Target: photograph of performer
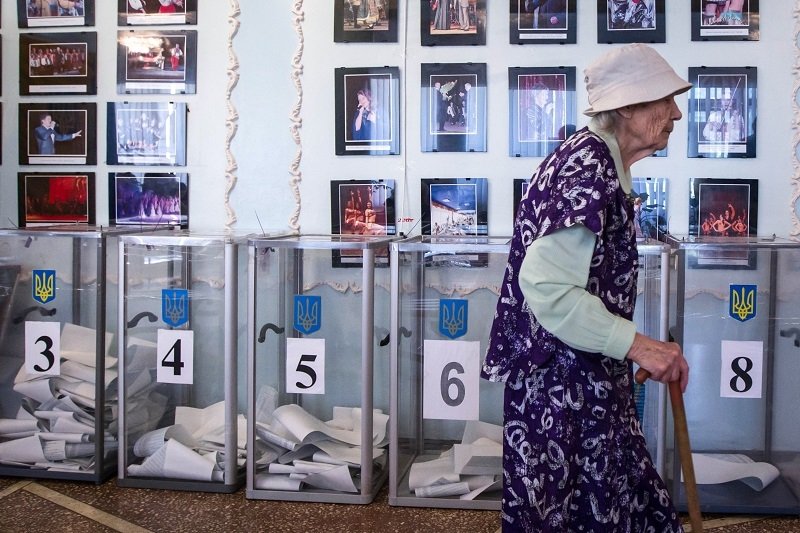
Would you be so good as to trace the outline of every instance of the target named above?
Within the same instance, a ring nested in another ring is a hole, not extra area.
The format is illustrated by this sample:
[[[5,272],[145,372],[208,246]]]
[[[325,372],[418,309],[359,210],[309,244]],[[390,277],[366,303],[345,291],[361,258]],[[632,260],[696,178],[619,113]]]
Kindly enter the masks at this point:
[[[114,221],[117,225],[136,224],[145,224],[188,225],[188,174],[146,174],[120,173],[115,175],[113,185],[116,197],[114,204],[116,211]]]
[[[387,235],[387,222],[386,201],[387,189],[385,185],[360,184],[355,185],[345,184],[339,184],[339,200],[341,225],[340,233],[345,234],[378,235]]]
[[[745,12],[745,0],[703,0],[702,17],[702,26],[745,26],[749,24],[748,17],[749,13]]]
[[[22,188],[21,192],[24,196],[24,219],[20,221],[24,227],[33,224],[39,225],[46,223],[88,223],[94,219],[93,206],[89,206],[89,198],[94,195],[90,190],[93,185],[94,175],[71,175],[34,175],[20,175]]]
[[[127,0],[127,14],[170,14],[183,13],[185,10],[184,0]]]
[[[454,75],[431,75],[430,107],[431,113],[429,118],[430,134],[455,134],[476,133],[478,119],[477,76],[472,74]]]
[[[523,7],[525,13],[532,15],[530,18],[526,17],[519,20],[524,21],[530,20],[530,24],[525,27],[536,29],[565,29],[567,25],[567,4],[566,0],[524,0],[524,3],[520,2],[521,7]],[[521,22],[520,27],[523,27]]]
[[[87,72],[87,45],[83,43],[60,43],[56,45],[44,45],[34,44],[29,46],[29,77],[60,76],[85,76]]]
[[[431,22],[429,31],[430,35],[441,35],[465,33],[477,33],[476,12],[476,0],[431,0],[430,5]]]
[[[557,93],[564,90],[564,76],[554,75],[546,76],[521,76],[519,80],[519,111],[525,115],[520,117],[519,126],[519,140],[526,141],[563,140],[564,113],[563,102],[556,102]]]
[[[120,41],[122,46],[126,47],[127,68],[126,75],[126,80],[158,80],[163,81],[178,80],[183,81],[185,77],[185,61],[186,37],[182,35],[142,34],[136,35],[127,35]]]
[[[739,87],[725,87],[722,91],[721,97],[716,100],[717,104],[710,113],[702,131],[703,138],[707,141],[714,143],[744,142],[746,138],[745,124],[742,112],[737,101],[733,96]]]
[[[344,88],[346,97],[343,120],[347,121],[346,141],[390,141],[392,136],[392,122],[394,118],[391,113],[392,108],[392,84],[394,80],[393,76],[388,74],[345,74],[344,79]]]
[[[608,8],[608,30],[651,29],[655,29],[656,25],[655,0],[608,0],[607,4]]]
[[[372,102],[372,95],[369,89],[363,88],[357,91],[356,95],[358,103],[354,115],[352,125],[351,136],[352,140],[370,140],[374,139],[378,129],[377,125],[378,117],[377,111]]]
[[[28,0],[25,4],[25,14],[28,19],[63,18],[73,17],[78,18],[85,16],[85,0]],[[91,2],[95,0],[87,0]]]
[[[47,112],[43,112],[39,116],[40,125],[34,128],[34,135],[39,155],[56,155],[56,143],[70,141],[82,136],[82,130],[68,133],[62,132],[57,122],[53,120],[51,113]]]

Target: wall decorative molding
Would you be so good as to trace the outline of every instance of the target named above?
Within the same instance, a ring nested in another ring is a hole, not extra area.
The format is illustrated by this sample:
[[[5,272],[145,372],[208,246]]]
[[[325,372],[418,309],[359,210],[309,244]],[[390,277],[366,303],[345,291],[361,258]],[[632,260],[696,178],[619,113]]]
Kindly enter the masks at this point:
[[[303,7],[303,0],[295,0],[292,12],[294,19],[294,29],[298,36],[298,45],[292,60],[292,69],[291,76],[297,92],[297,99],[290,114],[290,131],[297,148],[289,169],[291,190],[295,200],[295,208],[289,219],[288,226],[293,232],[300,233],[299,219],[301,207],[300,184],[302,180],[302,174],[300,170],[300,164],[302,157],[302,140],[301,135],[302,121],[301,114],[303,99],[303,90],[302,83],[304,38],[303,31],[304,12]]]
[[[224,205],[226,216],[225,228],[231,230],[237,220],[236,214],[230,203],[230,196],[236,185],[238,164],[231,150],[232,141],[237,132],[239,116],[237,110],[232,101],[232,93],[239,81],[239,67],[238,58],[234,50],[233,43],[235,37],[238,32],[240,25],[239,17],[241,12],[238,0],[230,0],[230,10],[228,20],[229,27],[227,49],[228,56],[226,96],[227,113],[225,125],[226,129],[225,144],[226,167],[225,172],[226,181],[224,199]]]

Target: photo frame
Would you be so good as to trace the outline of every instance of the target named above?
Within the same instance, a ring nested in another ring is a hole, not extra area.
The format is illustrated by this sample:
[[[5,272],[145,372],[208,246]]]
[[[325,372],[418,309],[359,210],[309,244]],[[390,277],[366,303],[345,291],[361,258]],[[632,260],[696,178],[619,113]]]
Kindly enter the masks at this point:
[[[468,0],[468,5],[464,9],[460,5],[462,0],[420,0],[420,33],[422,46],[445,46],[486,45],[486,26],[487,20],[485,0]]]
[[[547,155],[576,130],[576,100],[575,93],[576,67],[509,67],[508,72],[509,94],[509,156],[514,157],[543,157]]]
[[[636,2],[630,2],[626,0],[597,0],[598,43],[666,43],[665,0],[640,0]]]
[[[18,177],[18,226],[24,227],[60,224],[85,224],[90,225],[95,223],[95,174],[91,172],[71,174],[61,173],[33,173],[19,172]]]
[[[661,177],[633,177],[632,184],[631,197],[634,203],[634,210],[635,216],[634,223],[636,230],[637,240],[663,240],[665,235],[669,233],[668,198],[668,179]]]
[[[19,108],[19,165],[96,165],[97,114],[95,103],[20,103]]]
[[[348,43],[353,42],[382,43],[398,43],[398,19],[397,0],[384,0],[380,5],[362,1],[359,6],[339,0],[334,0],[334,42]]]
[[[376,180],[332,180],[330,185],[331,199],[331,233],[337,235],[396,235],[395,202],[394,194],[395,188],[395,180],[374,179]],[[361,251],[333,250],[332,267],[359,267],[363,264]],[[388,255],[376,257],[376,264],[388,265]]]
[[[197,0],[118,0],[118,25],[122,26],[129,25],[191,25],[197,24]]]
[[[46,0],[17,0],[18,28],[25,28],[61,27],[78,26],[95,26],[95,0],[60,0],[53,2]]]
[[[688,157],[733,158],[756,158],[757,84],[757,67],[689,67],[689,80],[693,85],[689,92],[688,111]]]
[[[512,228],[515,223],[520,202],[527,192],[530,181],[530,179],[515,178],[513,181],[512,203],[513,201],[512,210]]]
[[[126,172],[108,173],[109,215],[109,225],[117,226],[162,225],[179,227],[185,229],[189,228],[189,177],[187,173]]]
[[[702,178],[690,178],[689,211],[689,234],[699,242],[734,242],[740,238],[746,244],[746,238],[757,236],[758,204],[758,179]],[[689,258],[689,266],[699,268],[726,268],[752,269],[756,267],[756,252],[750,249],[725,247],[711,250],[698,249]]]
[[[336,155],[396,155],[400,153],[400,103],[399,99],[400,75],[398,67],[342,68],[335,69]]]
[[[486,104],[487,100],[486,63],[421,63],[420,131],[422,152],[485,152],[487,148],[487,135]]]
[[[171,102],[107,102],[106,158],[109,165],[159,165],[186,166],[187,128],[187,104]]]
[[[196,94],[197,42],[197,30],[163,31],[139,30],[118,31],[117,56],[117,94],[143,93],[148,94],[162,93],[167,94]]]
[[[734,0],[727,5],[711,0],[692,0],[691,13],[691,41],[760,41],[760,20],[758,0]]]
[[[97,95],[97,32],[74,32],[72,33],[22,33],[19,37],[20,95],[80,94]]]
[[[421,231],[423,235],[438,236],[488,236],[488,182],[487,178],[463,177],[465,178],[421,178]]]
[[[510,44],[577,44],[577,31],[576,0],[552,0],[548,1],[528,0],[509,0],[510,13],[509,40]]]

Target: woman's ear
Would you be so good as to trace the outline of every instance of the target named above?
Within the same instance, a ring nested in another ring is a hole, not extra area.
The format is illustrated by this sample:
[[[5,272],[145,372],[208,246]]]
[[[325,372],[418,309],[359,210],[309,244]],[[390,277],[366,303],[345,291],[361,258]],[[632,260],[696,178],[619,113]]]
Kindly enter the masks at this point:
[[[633,110],[633,106],[632,105],[628,105],[621,108],[619,108],[615,110],[618,115],[624,118],[629,119],[631,118]]]

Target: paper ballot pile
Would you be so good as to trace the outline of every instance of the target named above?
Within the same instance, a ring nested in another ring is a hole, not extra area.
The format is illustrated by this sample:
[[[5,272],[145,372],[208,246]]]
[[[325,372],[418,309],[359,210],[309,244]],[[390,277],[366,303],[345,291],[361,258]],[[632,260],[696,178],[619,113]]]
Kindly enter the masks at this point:
[[[117,453],[116,428],[117,402],[117,360],[113,357],[106,357],[104,373],[105,401],[103,407],[104,427],[99,431],[96,422],[96,338],[94,329],[66,323],[63,327],[60,340],[61,348],[60,376],[44,376],[28,375],[23,363],[14,380],[13,390],[19,395],[19,406],[15,418],[0,418],[0,464],[69,472],[93,472],[96,466],[95,443],[97,438],[104,438],[104,451],[109,457]],[[105,334],[105,353],[109,353],[113,335]]]
[[[308,488],[354,493],[359,492],[362,448],[361,443],[361,408],[333,407],[333,419],[328,421],[318,419],[296,404],[277,405],[277,392],[274,388],[266,386],[261,388],[257,397],[255,428],[256,436],[256,471],[255,488],[266,490],[298,491]],[[372,463],[381,469],[386,467],[387,428],[389,416],[378,410],[373,410]]]

